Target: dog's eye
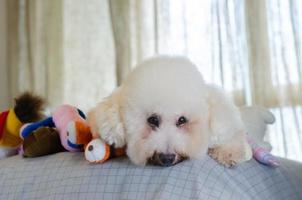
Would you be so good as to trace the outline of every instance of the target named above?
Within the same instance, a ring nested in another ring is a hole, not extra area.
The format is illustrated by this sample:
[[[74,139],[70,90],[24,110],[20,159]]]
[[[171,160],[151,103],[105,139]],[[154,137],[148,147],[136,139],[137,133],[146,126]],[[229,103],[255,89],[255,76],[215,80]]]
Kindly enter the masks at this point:
[[[147,119],[148,124],[153,128],[158,127],[159,127],[160,123],[160,117],[156,115],[153,115],[151,116]]]
[[[186,122],[187,124],[187,120],[184,116],[180,116],[182,117],[179,117],[178,122],[177,120],[176,126],[180,127],[181,126],[185,124]]]

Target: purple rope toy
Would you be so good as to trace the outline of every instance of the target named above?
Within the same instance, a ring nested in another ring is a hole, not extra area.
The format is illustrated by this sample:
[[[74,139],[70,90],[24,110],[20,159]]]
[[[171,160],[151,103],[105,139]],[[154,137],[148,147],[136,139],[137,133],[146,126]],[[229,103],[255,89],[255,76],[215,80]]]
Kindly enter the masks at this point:
[[[270,153],[269,151],[264,148],[263,148],[260,146],[249,137],[247,137],[247,140],[252,149],[254,159],[258,161],[259,163],[272,167],[279,167],[280,165],[280,164],[277,158]]]

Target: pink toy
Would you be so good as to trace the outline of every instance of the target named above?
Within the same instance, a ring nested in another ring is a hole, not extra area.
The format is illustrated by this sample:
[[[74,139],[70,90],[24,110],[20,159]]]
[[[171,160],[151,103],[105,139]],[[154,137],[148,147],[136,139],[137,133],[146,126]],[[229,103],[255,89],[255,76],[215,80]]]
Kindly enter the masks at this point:
[[[90,129],[86,121],[81,115],[80,111],[76,108],[72,106],[68,105],[62,105],[57,108],[53,114],[53,121],[56,127],[60,134],[61,143],[65,149],[72,152],[75,151],[82,151],[84,146],[84,144],[86,144],[90,141],[92,136],[91,137]]]
[[[65,149],[71,152],[81,151],[85,151],[85,156],[88,161],[92,163],[102,163],[111,158],[125,155],[125,148],[115,148],[109,145],[104,142],[99,138],[92,139],[92,135],[88,124],[85,119],[85,115],[78,109],[72,106],[68,105],[62,105],[57,108],[53,113],[52,117],[49,117],[41,121],[34,123],[24,125],[21,130],[20,133],[21,138],[26,138],[36,130],[41,127],[51,127],[56,129],[59,133],[61,144]],[[45,155],[49,152],[53,152],[51,148]],[[38,152],[39,155],[44,155],[40,152]],[[48,139],[45,141],[49,141]]]
[[[248,142],[252,148],[253,156],[257,161],[263,164],[273,167],[278,167],[280,165],[276,157],[273,156],[270,152],[265,149],[261,147],[250,138],[247,138]]]
[[[82,111],[72,106],[68,105],[62,105],[57,108],[54,112],[52,117],[50,117],[38,122],[24,125],[21,129],[20,134],[21,138],[26,138],[36,130],[41,127],[51,127],[56,128],[59,133],[62,146],[67,150],[73,152],[80,151],[84,151],[84,145],[88,144],[92,139],[92,135],[89,127],[85,119],[85,116]]]

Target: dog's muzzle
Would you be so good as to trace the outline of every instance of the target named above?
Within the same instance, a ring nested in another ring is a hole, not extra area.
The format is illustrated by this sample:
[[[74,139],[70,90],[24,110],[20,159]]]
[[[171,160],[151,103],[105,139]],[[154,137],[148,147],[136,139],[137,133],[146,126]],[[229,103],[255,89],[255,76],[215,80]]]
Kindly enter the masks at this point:
[[[180,156],[176,154],[170,154],[158,153],[154,153],[152,157],[150,159],[149,157],[148,163],[155,165],[156,165],[167,167],[172,166],[184,160],[184,157]]]

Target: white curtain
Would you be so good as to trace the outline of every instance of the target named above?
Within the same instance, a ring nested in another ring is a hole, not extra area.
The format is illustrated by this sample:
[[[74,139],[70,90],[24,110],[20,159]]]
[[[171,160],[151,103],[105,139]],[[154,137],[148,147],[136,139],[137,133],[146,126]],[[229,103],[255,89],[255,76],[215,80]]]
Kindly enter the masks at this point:
[[[210,0],[206,1],[182,0],[94,0],[87,1],[75,0],[8,0],[9,36],[9,52],[10,81],[12,96],[25,89],[32,89],[46,96],[52,106],[64,103],[70,103],[87,110],[119,84],[135,64],[146,58],[159,54],[185,55],[197,64],[206,81],[220,85],[232,95],[237,105],[256,104],[268,107],[275,113],[278,122],[269,129],[266,139],[272,142],[274,154],[302,161],[302,73],[302,51],[301,46],[302,6],[299,0],[255,0],[251,1],[237,0]]]
[[[62,90],[61,90],[63,78],[62,57],[62,8],[59,0],[49,1],[37,1],[13,0],[9,1],[6,1],[7,5],[8,45],[7,49],[8,61],[9,92],[12,100],[21,91],[28,90],[32,90],[46,97],[50,102],[55,104],[59,102],[62,95]]]
[[[115,60],[110,15],[107,1],[91,0],[89,2],[78,0],[7,0],[8,16],[8,61],[10,93],[12,98],[24,90],[32,90],[46,97],[51,107],[66,103],[76,105],[80,108],[86,111],[103,97],[107,95],[113,90],[116,85],[115,66]]]
[[[273,144],[275,153],[279,155],[294,159],[302,160],[302,86],[302,35],[302,5],[301,1],[295,0],[289,0],[285,1],[281,0],[275,1],[269,0],[267,3],[268,28],[271,71],[270,69],[272,90],[273,91],[267,99],[271,99],[267,105],[271,108],[277,118],[277,122],[275,126],[271,128],[267,139]]]

